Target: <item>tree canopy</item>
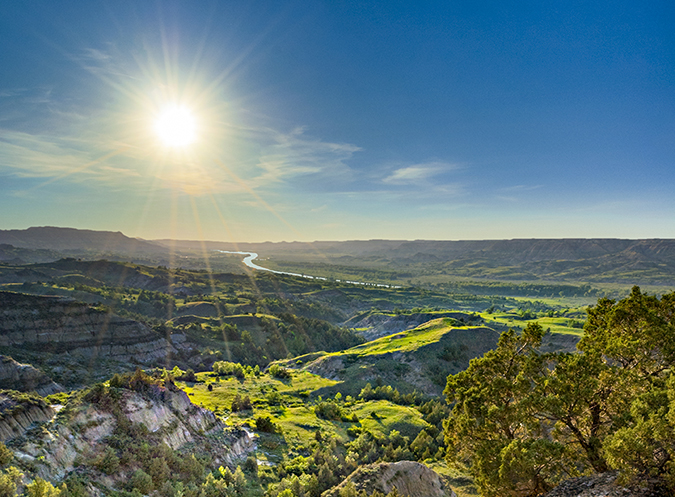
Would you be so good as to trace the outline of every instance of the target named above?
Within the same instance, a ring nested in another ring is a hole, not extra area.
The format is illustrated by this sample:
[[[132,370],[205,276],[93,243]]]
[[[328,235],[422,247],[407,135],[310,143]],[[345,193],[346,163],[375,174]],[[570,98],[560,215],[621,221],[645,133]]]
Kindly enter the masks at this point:
[[[675,358],[675,292],[659,297],[644,294],[635,286],[630,295],[621,301],[602,299],[588,310],[588,317],[577,353],[541,353],[538,349],[545,331],[537,324],[529,324],[520,335],[512,330],[502,333],[496,349],[472,361],[468,369],[448,378],[445,394],[453,407],[445,426],[448,461],[467,466],[484,496],[535,496],[550,489],[565,478],[616,469],[621,471],[625,479],[658,475],[675,488],[675,375],[671,372]]]

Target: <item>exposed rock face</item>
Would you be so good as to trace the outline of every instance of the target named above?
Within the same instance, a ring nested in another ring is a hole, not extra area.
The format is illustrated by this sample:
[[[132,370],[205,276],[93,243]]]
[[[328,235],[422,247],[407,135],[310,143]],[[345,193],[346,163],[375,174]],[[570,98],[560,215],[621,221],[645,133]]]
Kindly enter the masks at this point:
[[[569,479],[565,481],[546,495],[545,497],[667,497],[672,496],[672,492],[667,489],[662,482],[656,479],[646,480],[627,486],[620,485],[616,482],[618,474],[613,472],[596,475]]]
[[[150,444],[163,443],[175,450],[180,450],[189,444],[195,453],[211,453],[216,464],[235,464],[256,448],[253,439],[245,431],[228,428],[216,418],[212,412],[194,405],[183,391],[153,386],[149,392],[143,393],[121,388],[121,396],[116,402],[120,409],[117,416],[122,416],[133,424],[144,424],[148,431],[147,440]],[[28,435],[12,445],[17,458],[35,467],[35,474],[52,481],[60,481],[75,469],[77,458],[89,458],[107,448],[106,438],[113,434],[119,423],[119,418],[112,412],[93,403],[84,403],[70,409],[65,409],[50,423],[43,425],[43,430]]]
[[[354,484],[357,491],[364,490],[369,494],[376,491],[388,494],[395,486],[400,496],[417,497],[456,497],[452,490],[445,489],[438,474],[421,463],[410,461],[401,461],[394,463],[380,463],[361,467],[355,471],[341,484],[323,493],[321,497],[337,497],[341,489],[350,482]]]
[[[56,412],[41,399],[29,397],[22,399],[10,392],[0,393],[0,440],[4,442],[21,436],[28,430],[37,424],[43,423],[51,419]]]
[[[0,389],[8,389],[26,392],[34,391],[40,395],[45,396],[64,391],[63,387],[53,381],[43,372],[28,364],[22,364],[7,356],[0,356]]]
[[[89,359],[100,357],[123,361],[133,360],[143,362],[153,361],[164,357],[173,349],[170,343],[139,322],[129,319],[125,319],[71,300],[36,296],[7,292],[0,292],[0,347],[19,347],[27,351],[76,354]]]

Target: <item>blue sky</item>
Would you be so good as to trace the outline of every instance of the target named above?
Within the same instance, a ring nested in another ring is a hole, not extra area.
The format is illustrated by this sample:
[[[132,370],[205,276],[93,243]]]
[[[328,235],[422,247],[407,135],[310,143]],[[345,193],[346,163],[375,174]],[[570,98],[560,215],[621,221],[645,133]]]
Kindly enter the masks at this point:
[[[559,238],[566,237],[675,238],[675,8],[668,2],[573,2],[397,1],[45,2],[7,2],[0,25],[0,230],[48,225],[119,231],[131,236],[248,241],[282,240]],[[190,107],[198,124],[198,140],[186,149],[168,149],[152,134],[152,121],[164,106],[175,102]]]

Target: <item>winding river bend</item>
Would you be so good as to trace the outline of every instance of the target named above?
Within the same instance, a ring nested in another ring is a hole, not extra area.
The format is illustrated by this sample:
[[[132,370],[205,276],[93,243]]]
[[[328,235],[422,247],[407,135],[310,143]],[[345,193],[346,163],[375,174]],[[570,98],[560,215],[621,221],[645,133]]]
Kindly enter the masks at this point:
[[[287,275],[318,280],[328,281],[328,278],[297,273],[274,270],[257,265],[253,261],[258,257],[258,253],[251,252],[233,251],[217,250],[218,253],[245,255],[243,262],[247,267],[257,270],[270,272],[276,274]],[[356,281],[335,279],[334,281],[344,283],[356,285],[369,286],[388,288],[400,288],[400,286]]]

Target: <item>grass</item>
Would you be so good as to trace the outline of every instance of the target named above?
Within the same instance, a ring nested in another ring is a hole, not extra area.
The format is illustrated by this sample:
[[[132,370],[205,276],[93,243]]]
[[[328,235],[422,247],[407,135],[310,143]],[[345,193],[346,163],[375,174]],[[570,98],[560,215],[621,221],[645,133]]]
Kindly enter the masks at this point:
[[[303,371],[293,371],[290,380],[280,380],[265,374],[258,377],[246,376],[243,380],[232,377],[218,379],[211,373],[197,373],[198,383],[177,382],[194,403],[213,411],[227,424],[234,426],[247,425],[253,428],[255,417],[267,415],[282,428],[282,435],[260,434],[260,453],[256,454],[259,459],[274,462],[281,460],[286,454],[303,452],[314,439],[317,430],[334,435],[344,442],[350,439],[349,428],[358,427],[384,435],[396,430],[405,436],[415,437],[419,431],[427,425],[419,411],[412,407],[397,405],[385,400],[365,402],[349,398],[339,404],[350,418],[355,413],[359,422],[349,422],[323,419],[316,416],[313,403],[308,400],[311,393],[323,388],[334,386],[337,382]],[[230,412],[233,399],[237,394],[250,397],[254,409],[236,412]]]
[[[537,322],[545,329],[550,329],[550,333],[566,334],[580,336],[583,334],[583,329],[569,326],[569,324],[572,319],[568,317],[539,317],[531,319],[522,319],[518,314],[512,313],[497,313],[489,314],[483,311],[480,315],[486,322],[488,326],[494,323],[511,328],[524,328],[529,322]]]
[[[453,326],[454,320],[447,318],[440,318],[428,322],[416,328],[380,338],[333,354],[334,355],[355,355],[359,357],[371,355],[381,355],[394,352],[412,352],[422,347],[439,341],[444,335],[452,330]]]
[[[434,461],[430,462],[425,461],[426,465],[440,475],[447,485],[449,485],[458,497],[471,497],[480,496],[479,492],[470,477],[457,468],[448,466],[445,462]]]

